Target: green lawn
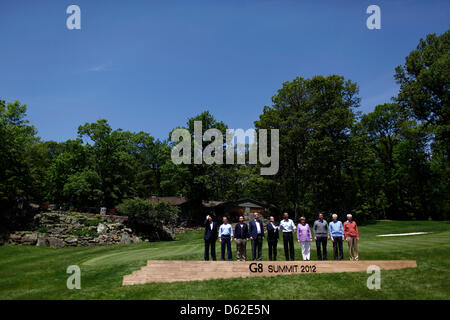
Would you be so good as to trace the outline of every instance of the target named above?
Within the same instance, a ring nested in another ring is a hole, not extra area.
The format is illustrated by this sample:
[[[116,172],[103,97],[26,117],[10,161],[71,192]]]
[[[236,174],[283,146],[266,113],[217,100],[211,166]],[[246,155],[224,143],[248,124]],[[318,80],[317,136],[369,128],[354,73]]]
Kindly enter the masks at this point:
[[[0,299],[450,299],[450,221],[443,222],[425,221],[415,222],[384,221],[360,227],[361,240],[359,244],[360,260],[416,259],[419,268],[387,271],[381,271],[382,281],[380,290],[370,290],[366,288],[367,273],[312,274],[286,275],[271,277],[248,278],[240,280],[239,284],[233,279],[172,283],[163,283],[121,287],[122,277],[138,269],[151,259],[201,260],[203,256],[202,231],[188,232],[178,235],[177,241],[139,244],[56,249],[26,246],[8,246],[0,247]],[[81,290],[70,290],[66,288],[66,268],[70,265],[78,265],[81,269]],[[377,238],[376,234],[415,232],[421,231],[432,232],[432,234],[401,237]],[[283,259],[282,241],[279,241],[279,258]],[[267,242],[263,247],[263,259],[267,259]],[[300,259],[300,247],[296,245],[296,258]],[[313,246],[311,260],[316,258],[315,246]],[[329,241],[327,254],[331,255],[332,247]],[[345,243],[345,258],[349,257]]]

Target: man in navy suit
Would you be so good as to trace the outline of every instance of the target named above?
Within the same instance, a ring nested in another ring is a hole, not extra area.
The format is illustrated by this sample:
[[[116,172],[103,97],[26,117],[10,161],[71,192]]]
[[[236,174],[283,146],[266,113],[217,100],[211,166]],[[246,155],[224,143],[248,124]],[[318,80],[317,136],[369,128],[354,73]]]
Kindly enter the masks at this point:
[[[250,222],[249,227],[249,234],[250,238],[252,241],[252,258],[254,261],[257,260],[259,261],[262,260],[262,245],[264,237],[264,229],[263,224],[259,219],[259,213],[255,213],[255,219]],[[258,251],[258,255],[256,258],[256,251]]]
[[[209,249],[210,247],[212,260],[216,261],[216,253],[215,244],[218,236],[218,232],[217,223],[213,221],[211,216],[207,215],[204,223],[205,227],[205,231],[204,236],[205,245],[204,260],[207,261],[209,260]]]

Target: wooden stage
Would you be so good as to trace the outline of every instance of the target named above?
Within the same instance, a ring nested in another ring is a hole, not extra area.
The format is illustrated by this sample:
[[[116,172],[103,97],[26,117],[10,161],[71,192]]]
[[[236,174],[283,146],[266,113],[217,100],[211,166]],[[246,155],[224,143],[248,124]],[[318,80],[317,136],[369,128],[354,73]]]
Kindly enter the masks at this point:
[[[123,281],[123,285],[132,285],[149,283],[154,282],[166,282],[189,281],[232,278],[259,276],[271,276],[295,274],[332,273],[347,272],[366,272],[368,267],[373,265],[378,267],[382,270],[387,270],[409,268],[416,268],[417,264],[415,260],[344,261],[248,261],[244,262],[214,261],[170,260],[149,260],[146,265],[139,270],[133,271],[132,274],[124,276]]]

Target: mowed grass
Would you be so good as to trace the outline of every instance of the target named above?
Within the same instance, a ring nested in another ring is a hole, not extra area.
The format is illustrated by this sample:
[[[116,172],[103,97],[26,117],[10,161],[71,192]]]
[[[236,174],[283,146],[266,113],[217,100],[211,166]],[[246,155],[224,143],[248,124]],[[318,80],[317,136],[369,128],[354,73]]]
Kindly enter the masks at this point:
[[[386,271],[381,271],[381,290],[369,290],[366,286],[368,273],[305,274],[237,279],[231,279],[170,283],[157,283],[133,286],[122,286],[122,277],[146,264],[147,260],[165,259],[172,260],[203,260],[203,248],[202,231],[188,232],[179,234],[176,241],[93,247],[73,247],[58,249],[24,246],[0,246],[0,299],[217,299],[418,299],[450,299],[450,221],[441,222],[431,221],[380,221],[375,223],[360,227],[360,238],[359,247],[361,260],[377,260],[408,259],[417,260],[418,268]],[[81,290],[67,290],[66,282],[69,275],[65,271],[69,265],[78,265],[81,269]],[[431,234],[400,237],[378,238],[377,234],[416,232],[431,232]],[[279,260],[284,260],[283,244],[280,240],[278,247]],[[263,247],[263,259],[267,261],[267,244],[265,240]],[[301,260],[300,246],[296,243],[296,259]],[[328,256],[332,258],[332,244],[328,241]],[[313,243],[311,259],[316,260],[315,246]],[[348,245],[344,244],[344,255],[348,258]],[[220,257],[220,249],[218,244],[216,256]],[[250,245],[248,245],[248,255],[250,258]]]

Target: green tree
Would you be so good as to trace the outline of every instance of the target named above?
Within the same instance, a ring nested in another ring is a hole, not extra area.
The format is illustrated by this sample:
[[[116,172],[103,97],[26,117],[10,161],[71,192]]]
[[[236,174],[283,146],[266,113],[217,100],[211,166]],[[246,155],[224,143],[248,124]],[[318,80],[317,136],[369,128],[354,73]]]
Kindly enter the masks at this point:
[[[342,169],[344,161],[348,155],[350,139],[349,132],[355,120],[354,108],[359,106],[358,89],[356,84],[337,75],[332,75],[327,77],[319,76],[308,79],[297,77],[292,81],[283,83],[282,87],[272,99],[273,107],[266,106],[259,120],[255,122],[256,129],[280,129],[280,169],[277,180],[283,185],[283,193],[279,194],[283,208],[294,211],[296,218],[299,214],[308,215],[324,210],[329,211],[333,210],[340,211],[348,209],[345,196],[342,192]]]
[[[26,106],[17,101],[8,103],[0,98],[0,206],[0,233],[4,233],[8,230],[20,225],[27,218],[23,216],[24,211],[19,207],[25,200],[29,200],[32,193],[32,189],[33,179],[29,161],[27,161],[27,157],[30,147],[37,141],[35,128],[25,119],[26,115]]]
[[[29,145],[26,160],[30,169],[30,173],[32,181],[30,188],[30,193],[29,195],[34,202],[41,203],[50,200],[50,196],[49,176],[51,166],[57,157],[61,154],[62,148],[62,144],[52,141],[42,141],[40,140]]]
[[[179,177],[182,175],[183,183],[181,189],[186,191],[186,195],[190,201],[190,211],[195,214],[192,218],[197,221],[201,219],[203,214],[201,211],[203,200],[212,200],[223,199],[224,194],[227,187],[221,179],[223,172],[228,169],[225,163],[221,165],[217,164],[194,164],[194,121],[201,121],[202,127],[202,133],[211,128],[215,128],[221,131],[223,135],[223,139],[224,143],[227,127],[224,123],[215,119],[207,110],[194,117],[188,119],[185,129],[189,131],[191,135],[192,155],[192,160],[190,165],[184,164],[181,165],[167,164],[165,173],[171,172]],[[201,150],[203,150],[210,142],[206,142],[202,140]],[[170,179],[170,176],[166,176],[165,179]],[[226,152],[225,147],[223,152]]]
[[[70,207],[72,197],[63,191],[66,184],[71,176],[81,172],[88,166],[88,157],[87,148],[82,143],[82,139],[76,139],[74,140],[68,140],[60,144],[60,152],[54,158],[47,170],[46,181],[46,189],[48,196],[48,200],[60,207],[60,206],[68,208]]]
[[[30,169],[26,160],[26,156],[31,145],[38,140],[35,137],[36,131],[34,127],[28,124],[30,122],[25,119],[26,115],[26,106],[17,101],[8,104],[4,100],[0,100],[0,151],[1,155],[0,166],[0,200],[14,202],[18,196],[25,197],[29,194],[29,185],[31,181]]]
[[[400,85],[400,90],[398,95],[395,99],[406,113],[418,121],[432,138],[430,146],[432,151],[431,165],[434,193],[435,212],[442,217],[448,216],[450,208],[450,190],[448,182],[450,178],[450,98],[449,88],[450,80],[450,29],[440,35],[428,34],[425,39],[420,39],[418,46],[407,56],[404,64],[396,68],[395,79]]]
[[[87,149],[89,156],[89,168],[96,172],[100,180],[101,197],[98,205],[112,208],[123,199],[134,194],[133,186],[134,178],[133,163],[134,165],[133,157],[129,152],[133,134],[127,131],[123,132],[121,129],[113,130],[106,120],[102,119],[94,123],[88,123],[78,128],[78,134],[81,139],[85,139]]]
[[[400,87],[399,95],[394,99],[417,120],[433,127],[437,142],[442,143],[442,147],[448,158],[449,151],[450,109],[450,94],[449,90],[450,80],[450,30],[439,36],[432,34],[427,35],[426,39],[420,39],[418,46],[407,57],[404,65],[397,66],[395,73],[395,78]]]
[[[86,168],[85,170],[72,174],[64,185],[63,190],[65,198],[69,200],[70,207],[74,207],[81,211],[89,211],[90,208],[98,206],[98,200],[102,198],[103,192],[101,189],[101,180],[97,172]]]
[[[162,179],[162,168],[166,162],[170,159],[170,149],[166,142],[163,142],[155,139],[147,133],[139,132],[133,136],[132,141],[133,148],[131,153],[135,156],[135,168],[134,168],[136,183],[136,195],[143,198],[147,198],[153,195],[161,195],[165,193],[161,185]]]
[[[135,232],[142,236],[151,240],[169,240],[167,237],[168,235],[166,231],[165,226],[173,225],[176,220],[179,211],[177,207],[165,202],[152,203],[151,201],[138,198],[128,199],[117,206],[120,213],[128,216],[127,225],[131,227]]]
[[[398,104],[393,103],[376,106],[373,112],[363,116],[360,123],[360,127],[366,136],[367,145],[371,147],[374,152],[373,157],[374,165],[370,167],[375,172],[371,176],[371,183],[383,192],[375,192],[370,196],[374,198],[378,197],[382,198],[384,217],[391,218],[404,219],[410,217],[423,218],[429,214],[428,201],[426,196],[430,175],[428,161],[429,155],[426,150],[428,141],[426,132],[413,120],[407,119]]]

